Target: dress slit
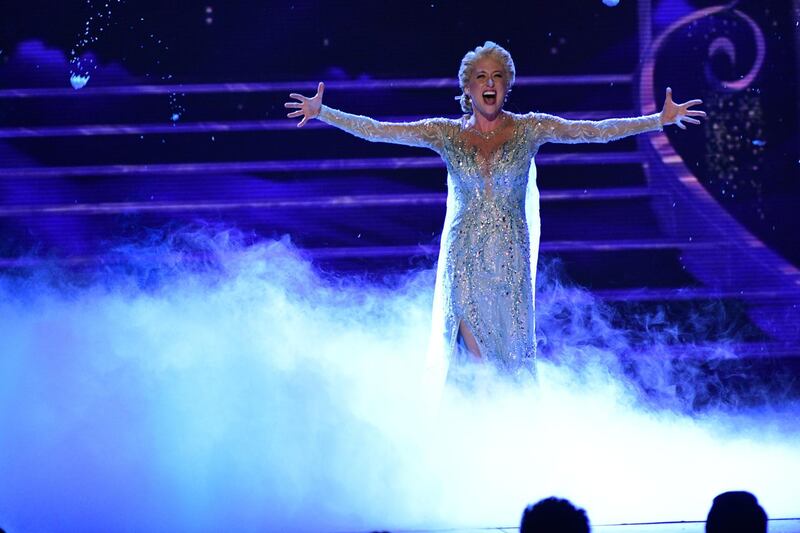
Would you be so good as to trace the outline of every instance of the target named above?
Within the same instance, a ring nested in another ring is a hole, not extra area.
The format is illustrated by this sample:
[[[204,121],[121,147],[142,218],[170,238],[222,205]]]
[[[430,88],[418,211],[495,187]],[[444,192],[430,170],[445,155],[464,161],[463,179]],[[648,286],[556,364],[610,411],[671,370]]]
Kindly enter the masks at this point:
[[[458,324],[457,328],[456,339],[463,338],[467,349],[473,357],[480,359],[484,358],[483,357],[484,350],[480,342],[474,332],[474,328],[464,319],[459,319],[457,323]],[[469,348],[468,342],[462,331],[462,326],[472,339],[478,351],[478,354],[473,353]]]

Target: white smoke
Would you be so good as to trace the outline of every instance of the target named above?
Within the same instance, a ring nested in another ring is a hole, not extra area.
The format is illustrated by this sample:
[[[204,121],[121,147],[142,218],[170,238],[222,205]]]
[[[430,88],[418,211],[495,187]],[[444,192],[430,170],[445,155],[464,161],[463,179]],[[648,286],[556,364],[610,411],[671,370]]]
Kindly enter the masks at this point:
[[[558,364],[540,361],[538,384],[508,380],[481,366],[461,371],[460,387],[448,385],[434,404],[422,387],[434,273],[423,270],[380,282],[324,276],[286,240],[245,246],[225,232],[175,235],[144,245],[116,249],[120,261],[81,275],[48,268],[0,277],[0,473],[0,525],[10,531],[140,530],[189,531],[331,531],[461,526],[515,526],[525,504],[556,494],[586,508],[593,522],[703,519],[714,495],[728,489],[754,491],[771,517],[800,515],[795,496],[800,492],[800,449],[797,445],[797,407],[786,405],[744,413],[709,410],[693,417],[665,409],[646,408],[630,383],[620,378],[611,353],[625,343],[586,293],[553,284],[544,288],[538,308],[545,340],[558,356]],[[549,311],[564,313],[564,305],[575,319],[556,321],[543,315]]]

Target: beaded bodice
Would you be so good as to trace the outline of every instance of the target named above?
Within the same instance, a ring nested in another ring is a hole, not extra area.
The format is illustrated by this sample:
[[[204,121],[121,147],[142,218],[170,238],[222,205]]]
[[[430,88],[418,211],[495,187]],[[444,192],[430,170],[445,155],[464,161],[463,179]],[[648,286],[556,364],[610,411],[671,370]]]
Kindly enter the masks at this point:
[[[442,235],[434,300],[434,319],[432,339],[441,338],[441,355],[449,361],[458,353],[454,348],[460,324],[465,324],[475,337],[482,354],[501,368],[514,372],[531,367],[535,352],[534,299],[533,283],[539,239],[538,204],[533,207],[536,222],[529,227],[525,193],[535,190],[535,183],[528,183],[532,161],[540,145],[546,142],[606,142],[632,134],[661,129],[659,115],[599,121],[570,121],[542,113],[506,114],[508,124],[494,134],[480,135],[470,129],[468,118],[454,119],[435,118],[406,123],[387,123],[323,107],[318,118],[364,139],[430,148],[441,156],[448,169],[447,211]]]

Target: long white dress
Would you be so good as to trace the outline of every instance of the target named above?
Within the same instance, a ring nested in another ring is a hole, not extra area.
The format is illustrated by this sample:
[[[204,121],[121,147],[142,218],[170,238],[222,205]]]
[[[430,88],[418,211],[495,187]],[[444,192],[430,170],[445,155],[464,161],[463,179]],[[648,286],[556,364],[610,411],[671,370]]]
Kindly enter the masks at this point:
[[[634,134],[662,129],[658,114],[633,118],[611,119],[600,121],[573,121],[542,113],[506,114],[506,120],[513,121],[496,137],[488,137],[468,127],[468,115],[458,119],[435,118],[405,123],[385,123],[322,106],[319,119],[366,140],[430,148],[441,156],[446,166],[448,188],[446,214],[442,233],[433,304],[433,322],[428,358],[429,370],[440,378],[444,376],[455,355],[459,324],[463,321],[473,334],[483,356],[502,371],[514,373],[533,369],[536,351],[534,301],[535,278],[540,234],[539,203],[534,158],[540,146],[547,142],[568,143],[607,142]]]

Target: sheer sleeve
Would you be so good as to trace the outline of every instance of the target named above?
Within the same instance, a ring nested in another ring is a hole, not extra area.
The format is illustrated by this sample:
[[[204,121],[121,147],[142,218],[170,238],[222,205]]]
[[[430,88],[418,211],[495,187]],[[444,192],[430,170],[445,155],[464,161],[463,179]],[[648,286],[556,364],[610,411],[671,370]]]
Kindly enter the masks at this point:
[[[333,109],[323,105],[317,118],[324,122],[358,137],[373,142],[385,142],[410,146],[431,148],[439,153],[443,144],[444,128],[447,120],[434,118],[402,123],[381,122],[368,117],[356,115]]]
[[[533,127],[533,143],[542,144],[547,142],[562,143],[604,143],[636,134],[653,131],[663,131],[659,113],[650,115],[631,118],[615,118],[598,121],[580,120],[568,120],[555,116],[543,113],[530,113],[529,118]]]

